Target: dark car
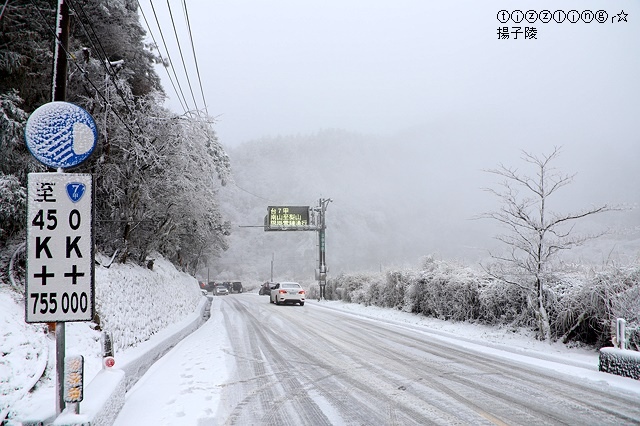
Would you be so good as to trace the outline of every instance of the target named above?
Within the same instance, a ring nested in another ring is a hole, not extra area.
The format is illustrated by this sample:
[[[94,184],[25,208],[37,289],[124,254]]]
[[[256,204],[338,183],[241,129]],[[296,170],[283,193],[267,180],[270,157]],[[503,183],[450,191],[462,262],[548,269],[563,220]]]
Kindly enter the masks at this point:
[[[215,281],[210,281],[205,285],[204,289],[208,291],[213,291],[216,285]]]
[[[270,295],[271,291],[271,290],[276,284],[277,283],[270,282],[267,282],[263,283],[259,290],[259,295]]]

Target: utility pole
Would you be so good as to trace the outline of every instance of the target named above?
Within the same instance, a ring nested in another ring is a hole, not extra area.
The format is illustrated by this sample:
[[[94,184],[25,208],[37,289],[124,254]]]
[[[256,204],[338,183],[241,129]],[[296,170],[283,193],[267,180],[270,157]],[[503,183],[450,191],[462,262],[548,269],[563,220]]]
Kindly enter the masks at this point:
[[[66,101],[67,65],[68,65],[67,56],[69,36],[69,28],[70,18],[68,5],[65,0],[58,0],[58,6],[56,20],[56,38],[54,46],[53,82],[52,93],[52,101]],[[64,372],[65,350],[65,322],[55,322],[56,351],[56,412],[59,416],[66,407],[64,399],[64,394],[63,390],[65,371]],[[61,172],[62,168],[57,170]]]
[[[319,201],[319,207],[315,210],[319,213],[318,222],[318,230],[319,252],[319,264],[317,276],[320,292],[318,300],[325,299],[326,277],[328,270],[326,263],[326,254],[325,233],[326,225],[325,214],[328,203],[332,201],[331,199],[321,199]]]
[[[273,275],[274,259],[274,253],[272,252],[271,269],[270,282],[273,282]]]
[[[68,64],[67,56],[69,35],[69,27],[70,21],[69,8],[65,0],[58,0],[58,5],[56,21],[56,38],[54,48],[54,66],[52,94],[53,101],[66,101],[67,68]]]

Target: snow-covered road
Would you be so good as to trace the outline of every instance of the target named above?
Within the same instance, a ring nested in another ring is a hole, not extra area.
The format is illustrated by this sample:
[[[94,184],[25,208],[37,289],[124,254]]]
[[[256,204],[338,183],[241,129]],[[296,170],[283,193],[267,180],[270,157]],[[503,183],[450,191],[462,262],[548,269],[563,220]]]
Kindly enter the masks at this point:
[[[553,363],[552,370],[541,360],[527,362],[519,355],[440,336],[426,330],[348,314],[311,301],[304,306],[277,306],[255,293],[214,298],[210,320],[153,366],[127,395],[127,402],[115,425],[211,425],[234,424],[286,425],[399,424],[638,424],[640,420],[640,395],[600,382],[582,379],[573,370],[579,366]]]

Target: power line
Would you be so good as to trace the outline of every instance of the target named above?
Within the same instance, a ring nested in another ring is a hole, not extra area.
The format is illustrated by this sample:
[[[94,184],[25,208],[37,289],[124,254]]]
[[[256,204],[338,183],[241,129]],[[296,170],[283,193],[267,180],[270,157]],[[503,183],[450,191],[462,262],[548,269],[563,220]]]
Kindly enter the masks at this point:
[[[169,0],[167,0],[167,5],[169,12],[178,48],[181,60],[189,88],[193,101],[194,101],[195,109],[198,110],[198,106],[193,91],[190,78],[187,69],[179,38],[175,24]]]
[[[1,20],[7,5],[9,0],[6,0],[3,6],[1,11],[0,12],[0,20]]]
[[[232,180],[231,183],[239,189],[253,196],[263,200],[272,203],[276,203],[271,200],[269,200],[265,198],[255,194],[239,186]]]
[[[78,64],[76,58],[67,50],[62,45],[55,31],[48,22],[46,18],[38,7],[34,2],[34,0],[30,0],[31,4],[38,13],[38,14],[45,25],[53,35],[56,42],[60,47],[62,47],[66,55],[70,58],[74,64],[76,66],[83,76],[96,91],[96,92],[105,102],[105,103],[110,105],[108,101],[100,90],[93,82],[88,76],[86,71]],[[127,128],[131,134],[135,134],[129,126],[119,114],[113,109],[112,111],[123,124]],[[141,131],[143,130],[138,125]]]
[[[170,55],[162,29],[160,25],[156,11],[152,1],[150,0],[150,5],[152,9],[160,34],[167,56],[170,65],[176,79],[176,82],[178,86],[180,94],[186,106],[185,113],[188,111],[188,102],[186,101],[186,97],[183,90],[178,77]]]
[[[152,31],[143,9],[138,0],[136,0],[139,9],[141,13],[147,28],[155,46],[159,53],[162,60],[162,54],[159,46]],[[186,113],[188,109],[185,105],[182,98],[181,98],[175,83],[167,66],[164,66],[164,59],[163,61],[163,67],[167,73],[169,79],[183,110]],[[167,56],[170,60],[168,50],[167,52]],[[156,15],[156,23],[159,25]]]
[[[97,49],[96,46],[83,21],[79,16],[78,11],[73,0],[67,0],[78,17],[78,20],[81,24],[91,44],[98,55],[107,75],[111,78],[113,84],[116,89],[116,91],[123,102],[130,115],[134,114],[121,89],[117,84],[115,78],[117,72],[112,65],[100,40],[94,29],[92,22],[86,14],[81,4],[79,4],[79,9],[86,20],[91,31],[101,49]],[[142,131],[139,125],[138,126],[139,130]],[[99,56],[101,52],[103,56]]]
[[[199,84],[201,94],[204,105],[205,112],[208,117],[208,109],[202,85],[202,82],[200,74],[199,69],[196,52],[195,51],[195,47],[192,34],[187,7],[186,0],[183,0],[184,11],[188,30],[195,66]]]

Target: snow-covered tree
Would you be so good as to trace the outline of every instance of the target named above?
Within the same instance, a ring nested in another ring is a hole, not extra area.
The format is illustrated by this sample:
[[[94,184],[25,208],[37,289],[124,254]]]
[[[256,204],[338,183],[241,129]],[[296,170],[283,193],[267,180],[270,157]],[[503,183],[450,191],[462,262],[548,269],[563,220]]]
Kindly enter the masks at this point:
[[[479,217],[493,219],[502,224],[509,232],[495,237],[508,246],[508,253],[504,255],[492,254],[492,257],[506,264],[506,268],[494,269],[490,272],[504,281],[526,288],[532,297],[531,304],[535,312],[541,338],[548,341],[551,337],[551,327],[545,298],[547,284],[553,271],[553,261],[559,252],[573,248],[601,235],[581,235],[574,231],[573,225],[577,220],[596,214],[612,210],[610,206],[604,205],[584,209],[574,213],[555,213],[549,207],[552,196],[562,188],[571,183],[574,176],[561,173],[552,167],[552,162],[560,155],[560,148],[555,148],[550,154],[537,156],[524,151],[522,159],[536,170],[534,178],[523,174],[516,168],[501,165],[497,168],[487,171],[503,178],[500,189],[486,189],[500,200],[502,206],[498,210],[486,213]]]
[[[131,259],[143,263],[152,251],[157,251],[189,270],[194,270],[203,259],[213,256],[225,249],[229,227],[218,210],[216,188],[228,179],[229,161],[215,134],[211,119],[198,114],[180,116],[162,108],[165,98],[154,65],[159,59],[144,42],[145,34],[139,20],[137,2],[129,0],[98,0],[70,3],[73,16],[69,38],[67,100],[84,108],[93,115],[99,130],[98,145],[89,161],[70,171],[94,173],[96,181],[96,242],[98,250],[110,255],[118,250],[120,261]],[[46,170],[29,155],[24,143],[23,130],[29,113],[51,99],[53,29],[55,25],[55,4],[41,0],[15,0],[6,5],[0,25],[0,170],[3,234],[19,234],[20,222],[24,223],[23,202],[27,172]]]

